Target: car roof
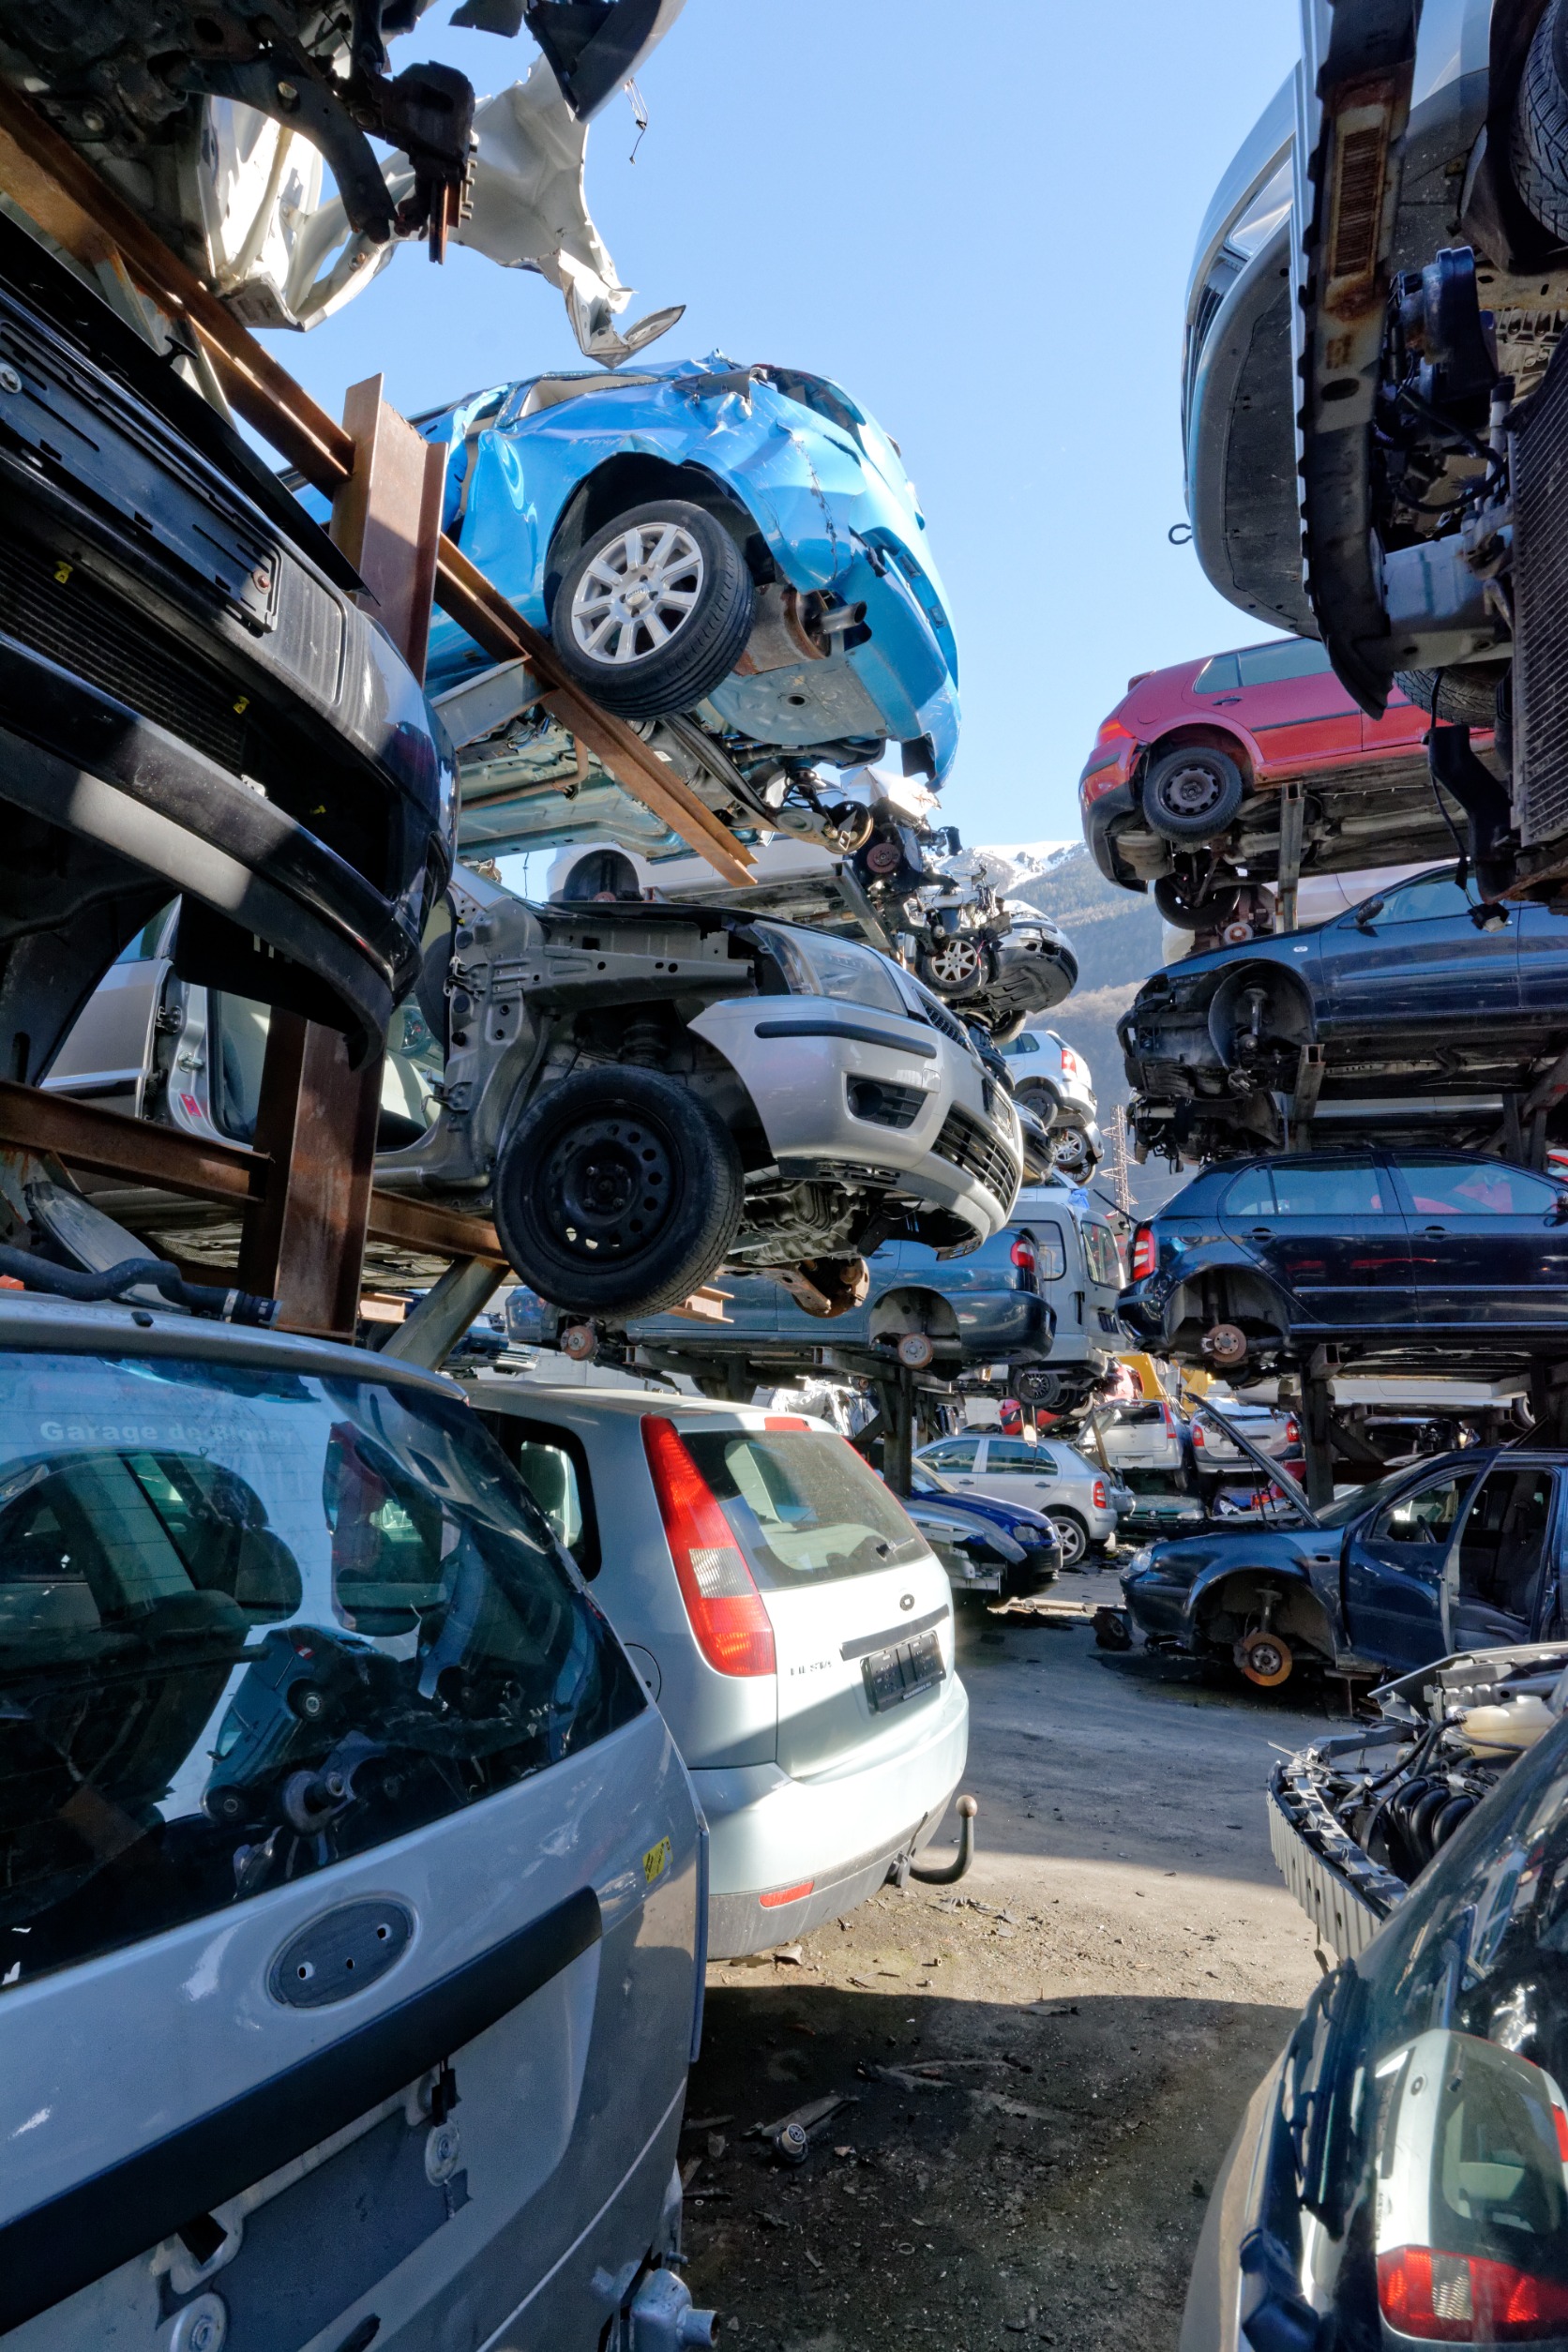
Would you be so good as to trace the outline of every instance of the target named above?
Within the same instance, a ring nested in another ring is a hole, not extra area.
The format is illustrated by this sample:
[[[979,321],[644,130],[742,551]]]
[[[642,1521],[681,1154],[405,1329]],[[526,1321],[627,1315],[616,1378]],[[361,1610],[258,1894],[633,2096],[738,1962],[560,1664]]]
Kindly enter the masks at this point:
[[[755,1429],[784,1426],[838,1434],[822,1419],[803,1413],[648,1390],[583,1386],[550,1387],[492,1366],[465,1377],[462,1384],[474,1402],[487,1406],[502,1405],[522,1416],[542,1419],[567,1413],[629,1419],[656,1413],[681,1424],[709,1422],[716,1425]]]
[[[0,1349],[94,1353],[115,1357],[141,1356],[319,1373],[417,1387],[456,1399],[462,1393],[450,1377],[369,1349],[318,1338],[113,1303],[84,1304],[37,1292],[0,1290]]]

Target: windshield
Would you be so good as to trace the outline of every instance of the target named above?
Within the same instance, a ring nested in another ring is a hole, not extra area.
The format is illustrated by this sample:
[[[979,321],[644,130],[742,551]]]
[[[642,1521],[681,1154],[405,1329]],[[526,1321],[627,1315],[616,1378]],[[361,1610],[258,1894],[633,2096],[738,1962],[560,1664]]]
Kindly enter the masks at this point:
[[[509,1467],[461,1401],[389,1384],[183,1361],[12,1354],[0,1363],[0,1985],[136,1940],[330,1864],[487,1797],[605,1735],[644,1704],[639,1686]]]
[[[785,1588],[873,1573],[919,1557],[927,1546],[898,1501],[841,1437],[819,1431],[686,1431],[681,1437],[717,1500],[760,1587]]]
[[[1334,2343],[1568,2344],[1568,1726],[1559,1725],[1507,1774],[1357,1961],[1345,1963],[1314,1998],[1287,2055],[1281,2095],[1289,2130],[1276,2140],[1276,2162],[1294,2172],[1294,2198],[1321,2226],[1299,2243],[1335,2314]],[[1271,2226],[1285,2209],[1271,2199]]]
[[[916,1494],[935,1493],[955,1494],[958,1491],[948,1479],[930,1468],[929,1464],[915,1460],[911,1463],[910,1479],[911,1491]]]
[[[1344,1527],[1364,1513],[1376,1509],[1433,1467],[1427,1462],[1419,1473],[1408,1466],[1381,1479],[1354,1488],[1319,1510],[1316,1515],[1320,1525],[1327,1527]]]

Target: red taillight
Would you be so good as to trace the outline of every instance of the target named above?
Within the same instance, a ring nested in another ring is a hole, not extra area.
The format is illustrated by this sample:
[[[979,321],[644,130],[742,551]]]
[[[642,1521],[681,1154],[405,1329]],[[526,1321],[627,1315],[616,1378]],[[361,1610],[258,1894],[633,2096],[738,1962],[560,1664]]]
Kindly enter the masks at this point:
[[[660,1416],[644,1416],[642,1433],[655,1492],[688,1619],[703,1656],[717,1671],[735,1676],[757,1676],[776,1671],[772,1625],[750,1571],[719,1504],[671,1422]]]
[[[1206,1438],[1202,1425],[1195,1422],[1192,1428],[1192,1441],[1195,1448],[1203,1448],[1206,1444]]]
[[[1035,1251],[1028,1242],[1018,1239],[1013,1244],[1010,1253],[1011,1263],[1023,1278],[1019,1287],[1027,1289],[1033,1286],[1036,1274],[1037,1261]]]
[[[1093,1502],[1094,1509],[1103,1511],[1108,1508],[1108,1500],[1105,1480],[1096,1478],[1093,1489]]]
[[[814,1880],[807,1880],[787,1888],[761,1893],[759,1897],[760,1906],[765,1908],[777,1907],[804,1898],[811,1894],[814,1889]]]
[[[1420,2341],[1491,2344],[1535,2342],[1560,2337],[1568,2326],[1568,2284],[1525,2272],[1502,2262],[1451,2254],[1423,2246],[1410,2246],[1378,2255],[1379,2298],[1383,2316],[1393,2329]]]
[[[1101,724],[1095,738],[1096,746],[1114,740],[1132,740],[1131,731],[1122,722],[1114,717],[1109,717]]]
[[[1063,1076],[1071,1078],[1078,1077],[1080,1070],[1080,1062],[1075,1051],[1068,1047],[1063,1046],[1061,1050],[1061,1066]]]
[[[1156,1271],[1158,1257],[1157,1242],[1153,1227],[1143,1226],[1136,1230],[1131,1265],[1131,1278],[1135,1281],[1141,1280],[1153,1275]]]
[[[1300,1424],[1293,1415],[1288,1417],[1285,1433],[1285,1442],[1288,1447],[1300,1446],[1302,1436]]]

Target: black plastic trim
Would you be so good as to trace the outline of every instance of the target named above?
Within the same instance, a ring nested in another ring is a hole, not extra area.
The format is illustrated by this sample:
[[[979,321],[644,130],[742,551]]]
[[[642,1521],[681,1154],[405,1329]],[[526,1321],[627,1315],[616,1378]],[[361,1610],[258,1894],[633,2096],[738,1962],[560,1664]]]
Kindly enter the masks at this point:
[[[601,1914],[595,1891],[585,1887],[516,1934],[320,2052],[0,2227],[0,2331],[15,2328],[158,2243],[195,2213],[207,2211],[330,2137],[460,2048],[537,1991],[602,1937]]]
[[[944,1605],[923,1616],[904,1621],[883,1632],[853,1639],[843,1644],[840,1655],[845,1662],[853,1662],[933,1629],[947,1621],[951,1614],[950,1605]]]
[[[882,1047],[927,1060],[939,1059],[939,1048],[924,1041],[858,1024],[852,1024],[822,1018],[804,1018],[786,1020],[770,1020],[757,1023],[754,1034],[759,1038],[805,1037],[826,1036]]]

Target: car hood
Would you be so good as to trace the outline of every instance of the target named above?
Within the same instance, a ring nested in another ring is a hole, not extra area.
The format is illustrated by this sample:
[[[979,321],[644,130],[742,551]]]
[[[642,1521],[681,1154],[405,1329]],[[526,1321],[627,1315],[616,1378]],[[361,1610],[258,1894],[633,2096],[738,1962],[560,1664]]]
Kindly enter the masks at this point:
[[[1153,1542],[1145,1548],[1144,1570],[1168,1584],[1192,1584],[1214,1567],[1233,1567],[1244,1564],[1307,1567],[1318,1553],[1304,1541],[1315,1531],[1251,1527]]]

